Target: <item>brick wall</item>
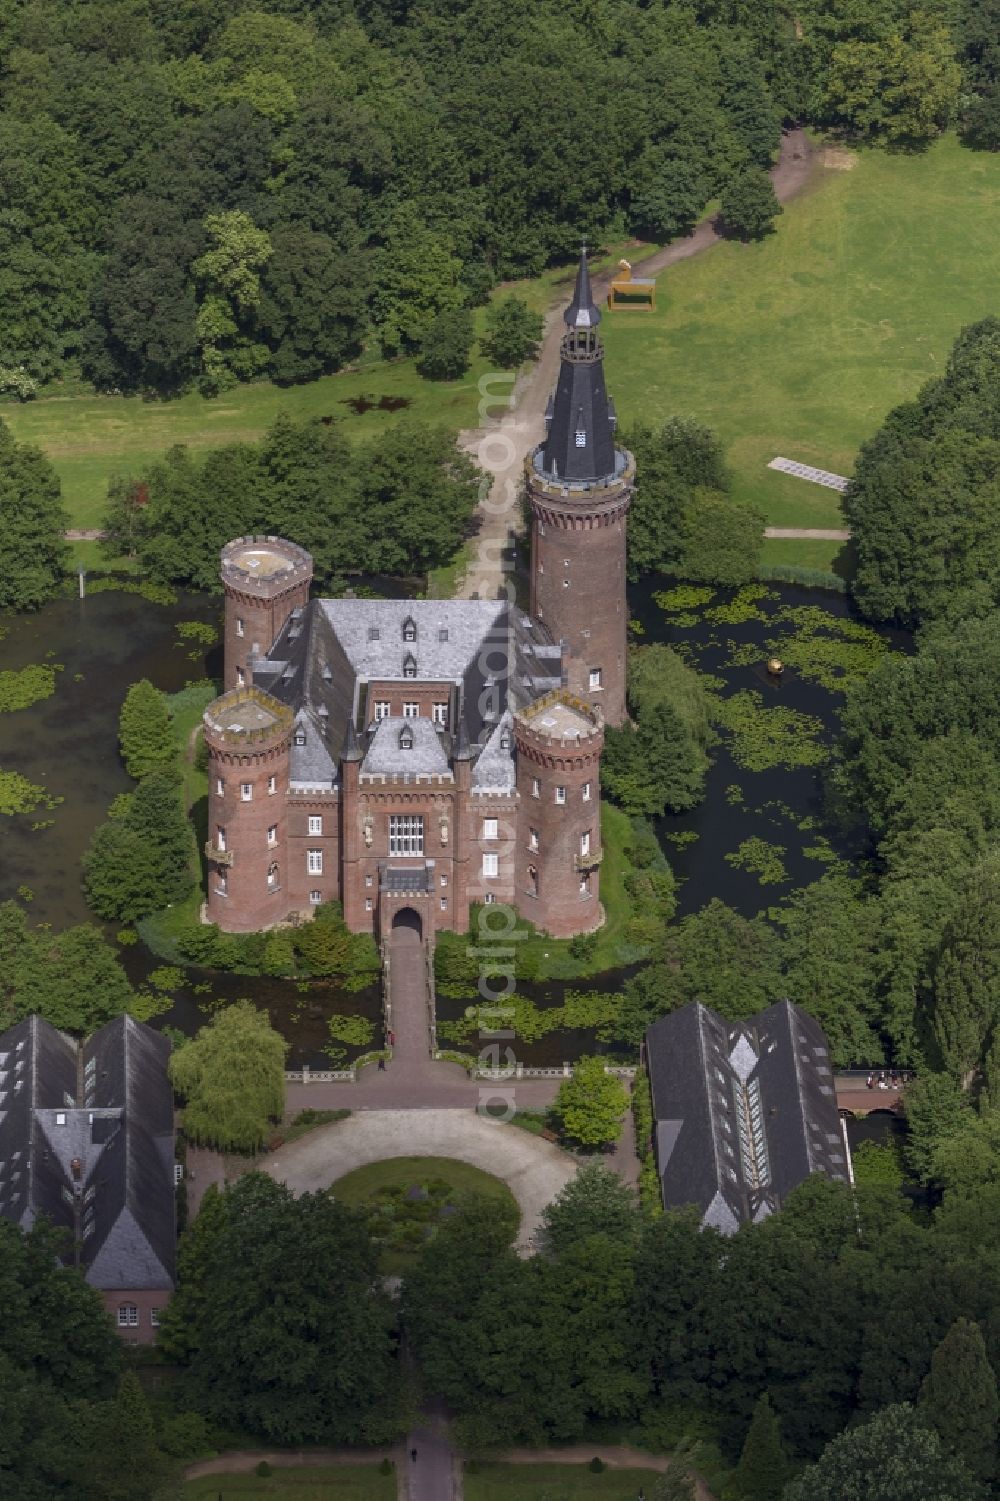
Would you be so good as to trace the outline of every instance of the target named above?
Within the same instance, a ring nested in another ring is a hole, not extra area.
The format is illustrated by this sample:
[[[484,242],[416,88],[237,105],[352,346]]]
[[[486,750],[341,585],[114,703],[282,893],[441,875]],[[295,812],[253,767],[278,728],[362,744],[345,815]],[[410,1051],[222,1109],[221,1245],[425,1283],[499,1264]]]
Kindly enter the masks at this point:
[[[162,1315],[172,1294],[169,1289],[144,1290],[102,1290],[100,1295],[104,1306],[121,1338],[127,1343],[146,1345],[155,1343],[158,1327],[153,1321],[154,1315]],[[135,1322],[129,1322],[134,1315]]]

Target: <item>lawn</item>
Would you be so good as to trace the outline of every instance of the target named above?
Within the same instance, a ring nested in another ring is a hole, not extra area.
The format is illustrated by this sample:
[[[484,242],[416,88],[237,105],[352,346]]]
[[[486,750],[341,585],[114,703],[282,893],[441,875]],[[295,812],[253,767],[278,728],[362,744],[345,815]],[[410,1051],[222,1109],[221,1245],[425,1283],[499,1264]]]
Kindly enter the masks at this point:
[[[397,1490],[395,1474],[381,1475],[377,1464],[358,1465],[276,1468],[271,1476],[264,1478],[251,1474],[215,1474],[186,1482],[183,1491],[185,1501],[203,1498],[207,1501],[239,1501],[246,1497],[270,1498],[274,1501],[396,1501]]]
[[[838,494],[766,468],[777,454],[849,475],[859,445],[876,430],[889,408],[913,396],[924,381],[941,372],[949,347],[963,325],[1000,311],[996,282],[996,248],[1000,234],[1000,155],[967,151],[949,136],[921,155],[862,151],[849,171],[820,166],[809,191],[786,206],[775,233],[759,245],[721,244],[660,274],[655,314],[608,316],[601,324],[607,347],[607,381],[624,424],[685,413],[705,422],[721,433],[740,495],[761,504],[771,525],[832,528],[843,525]],[[808,566],[828,566],[839,543],[808,543]],[[787,563],[793,543],[767,543],[766,558]]]
[[[644,1489],[647,1501],[651,1501],[654,1486],[658,1478],[657,1472],[646,1469],[620,1469],[594,1473],[586,1465],[554,1464],[507,1465],[481,1462],[476,1473],[466,1472],[464,1482],[464,1501],[636,1501],[640,1488]]]
[[[384,1274],[404,1274],[431,1229],[442,1221],[444,1209],[458,1194],[475,1193],[512,1209],[517,1224],[519,1212],[511,1191],[497,1177],[456,1159],[425,1156],[390,1158],[357,1169],[336,1181],[330,1190],[335,1198],[347,1204],[373,1210],[376,1236],[383,1246],[381,1263]],[[427,1195],[422,1199],[406,1199],[407,1190],[420,1186]]]

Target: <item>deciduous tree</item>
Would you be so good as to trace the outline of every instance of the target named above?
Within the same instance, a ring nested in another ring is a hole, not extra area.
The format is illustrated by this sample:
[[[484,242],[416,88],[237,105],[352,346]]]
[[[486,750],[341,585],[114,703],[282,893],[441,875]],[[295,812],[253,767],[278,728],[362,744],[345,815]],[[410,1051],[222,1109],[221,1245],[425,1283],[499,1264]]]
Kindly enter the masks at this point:
[[[227,1150],[252,1152],[262,1144],[271,1122],[280,1119],[284,1108],[285,1087],[284,1072],[288,1045],[270,1025],[266,1012],[257,1010],[250,1001],[238,1001],[217,1013],[210,1023],[172,1053],[169,1066],[172,1083],[185,1100],[184,1125],[189,1138]]]

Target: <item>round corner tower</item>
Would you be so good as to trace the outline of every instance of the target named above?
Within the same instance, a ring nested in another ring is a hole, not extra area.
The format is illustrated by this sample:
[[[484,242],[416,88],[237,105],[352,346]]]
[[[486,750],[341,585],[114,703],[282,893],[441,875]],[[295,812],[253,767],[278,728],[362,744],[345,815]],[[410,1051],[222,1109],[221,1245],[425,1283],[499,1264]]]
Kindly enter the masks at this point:
[[[208,866],[207,917],[225,931],[246,932],[268,928],[286,916],[290,907],[287,865],[287,804],[290,746],[293,727],[293,711],[260,689],[249,687],[227,691],[207,708],[203,716],[204,736],[208,752],[208,837],[205,849]]]
[[[526,460],[526,483],[532,523],[531,613],[543,623],[555,641],[565,642],[564,666],[569,690],[602,712],[605,722],[618,726],[626,718],[627,612],[626,581],[626,519],[634,488],[634,460],[629,452],[615,445],[616,416],[604,385],[603,348],[596,329],[601,315],[593,301],[585,248],[578,269],[574,298],[566,313],[558,382],[546,414],[546,438]]]
[[[292,611],[307,604],[313,573],[313,561],[310,553],[281,537],[240,537],[227,544],[221,551],[220,574],[225,594],[224,687],[228,690],[252,684],[251,660],[254,654],[266,655]]]
[[[586,701],[559,689],[535,701],[514,715],[519,802],[515,865],[515,903],[520,914],[553,937],[570,937],[599,928],[604,917],[599,895],[599,868],[602,856],[600,818],[600,758],[604,740],[601,718]]]

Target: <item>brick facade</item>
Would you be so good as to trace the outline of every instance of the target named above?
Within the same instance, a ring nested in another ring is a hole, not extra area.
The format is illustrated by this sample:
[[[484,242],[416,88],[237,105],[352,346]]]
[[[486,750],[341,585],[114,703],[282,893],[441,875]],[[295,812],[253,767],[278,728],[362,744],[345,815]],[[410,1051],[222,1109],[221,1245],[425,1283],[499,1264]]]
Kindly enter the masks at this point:
[[[538,473],[530,461],[526,470],[532,540],[531,613],[547,626],[554,638],[566,642],[568,658],[567,686],[573,694],[588,701],[612,725],[620,725],[626,717],[627,606],[626,589],[626,520],[634,485],[634,463],[628,454],[622,475],[604,486],[577,487],[560,485]]]
[[[225,598],[224,650],[224,686],[226,690],[252,685],[251,657],[256,653],[266,654],[293,610],[304,607],[308,600],[313,571],[312,558],[302,549],[284,539],[260,536],[235,539],[223,549],[220,569]]]
[[[102,1302],[120,1338],[127,1344],[150,1345],[156,1341],[160,1319],[171,1296],[170,1290],[127,1289],[123,1290],[101,1290]]]

